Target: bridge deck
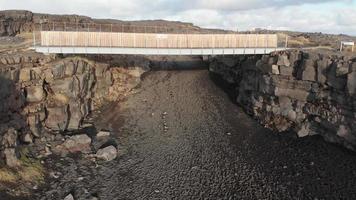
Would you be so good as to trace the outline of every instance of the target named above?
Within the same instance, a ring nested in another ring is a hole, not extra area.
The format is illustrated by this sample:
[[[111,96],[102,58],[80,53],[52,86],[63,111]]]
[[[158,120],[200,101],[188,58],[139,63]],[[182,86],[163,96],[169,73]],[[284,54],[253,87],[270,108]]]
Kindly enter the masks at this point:
[[[133,54],[156,55],[209,55],[232,54],[266,54],[278,50],[278,40],[277,35],[273,34],[167,34],[145,33],[100,32],[86,32],[64,31],[40,31],[40,37],[36,40],[41,43],[38,46],[35,41],[35,50],[44,53],[62,53],[85,54]]]
[[[164,48],[129,48],[107,47],[54,47],[36,46],[35,49],[38,52],[50,54],[52,53],[73,54],[116,54],[139,55],[243,55],[264,54],[268,54],[275,51],[280,51],[286,48],[217,48],[190,49]]]

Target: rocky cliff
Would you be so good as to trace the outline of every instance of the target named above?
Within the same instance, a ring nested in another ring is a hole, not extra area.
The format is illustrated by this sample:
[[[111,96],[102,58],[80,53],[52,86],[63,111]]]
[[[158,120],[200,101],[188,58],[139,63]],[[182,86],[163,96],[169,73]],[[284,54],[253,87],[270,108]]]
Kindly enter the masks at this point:
[[[291,131],[296,132],[299,137],[314,135],[320,135],[328,141],[341,144],[350,149],[356,150],[356,59],[351,57],[347,57],[340,55],[332,55],[324,53],[295,51],[285,51],[262,56],[254,56],[216,57],[210,58],[210,71],[218,75],[232,86],[236,102],[240,105],[263,125],[269,128],[280,132]]]
[[[33,22],[33,13],[32,13],[28,11],[0,11],[0,36],[12,36],[25,31],[30,31],[32,30]]]
[[[7,54],[0,55],[0,99],[1,103],[0,108],[0,152],[1,156],[6,163],[11,166],[18,166],[16,147],[20,144],[28,144],[39,141],[52,140],[66,134],[84,127],[88,125],[83,122],[90,112],[102,105],[103,101],[112,101],[120,99],[139,83],[141,74],[149,69],[149,63],[146,59],[127,57],[121,61],[127,66],[122,67],[116,65],[95,61],[95,59],[79,57],[68,57],[64,58],[53,56],[48,56],[27,51],[27,52]]]

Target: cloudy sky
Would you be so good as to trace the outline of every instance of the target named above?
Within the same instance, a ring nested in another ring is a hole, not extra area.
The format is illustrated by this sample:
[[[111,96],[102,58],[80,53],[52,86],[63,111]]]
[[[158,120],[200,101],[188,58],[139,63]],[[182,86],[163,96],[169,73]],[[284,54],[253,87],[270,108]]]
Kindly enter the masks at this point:
[[[127,20],[156,19],[164,19],[168,20],[192,22],[197,25],[204,27],[249,30],[256,27],[274,29],[332,33],[342,33],[356,35],[356,0],[0,0],[0,10],[11,9],[23,9],[35,12],[59,14],[79,14],[99,18],[113,18]]]

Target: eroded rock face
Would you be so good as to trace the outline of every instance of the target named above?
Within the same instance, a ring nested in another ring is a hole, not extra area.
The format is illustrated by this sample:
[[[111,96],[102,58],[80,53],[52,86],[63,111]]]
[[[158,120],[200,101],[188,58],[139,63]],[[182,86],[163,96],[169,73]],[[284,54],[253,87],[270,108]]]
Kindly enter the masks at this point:
[[[140,74],[149,69],[149,62],[144,60],[135,59],[137,62],[131,62],[129,56],[121,62],[126,63],[126,67],[114,66],[79,57],[58,58],[55,56],[48,56],[31,52],[4,54],[0,55],[0,102],[0,142],[7,142],[8,138],[6,134],[9,130],[13,130],[17,131],[16,142],[27,144],[31,143],[35,140],[44,137],[44,133],[58,134],[65,135],[70,131],[74,131],[83,128],[83,121],[92,111],[100,106],[106,101],[115,101],[121,99],[133,88],[140,82]],[[0,153],[3,160],[8,157],[15,155],[12,150],[6,150],[6,148],[11,148],[16,150],[16,146],[11,146],[3,144],[0,148]],[[130,67],[130,63],[136,63],[134,66]]]
[[[227,58],[215,57],[210,59],[210,71],[218,74],[226,81],[236,86],[236,101],[265,126],[274,130],[281,132],[290,130],[294,131],[301,137],[318,134],[322,135],[327,141],[338,143],[354,150],[356,149],[356,75],[355,71],[356,63],[355,59],[340,56],[324,55],[313,52],[288,51],[261,56],[238,56],[229,58],[227,63]],[[236,62],[231,62],[233,58]]]
[[[12,36],[23,31],[27,31],[32,30],[32,21],[33,15],[31,12],[27,11],[13,11],[9,10],[11,11],[4,11],[0,12],[0,36]]]

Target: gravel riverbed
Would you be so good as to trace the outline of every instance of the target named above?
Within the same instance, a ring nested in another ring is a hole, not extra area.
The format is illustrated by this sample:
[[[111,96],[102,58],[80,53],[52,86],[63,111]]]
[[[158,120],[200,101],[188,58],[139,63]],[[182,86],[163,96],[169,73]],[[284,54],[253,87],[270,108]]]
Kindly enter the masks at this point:
[[[262,127],[239,107],[231,101],[227,94],[212,81],[207,70],[187,70],[185,71],[154,71],[145,76],[140,87],[124,101],[106,106],[95,119],[96,129],[109,129],[119,141],[120,157],[114,161],[103,163],[95,163],[83,157],[48,158],[46,162],[49,168],[58,173],[57,178],[49,178],[45,186],[35,193],[33,199],[63,199],[69,192],[77,199],[101,199],[105,200],[124,199],[356,199],[356,155],[341,147],[327,143],[317,136],[300,139],[294,138],[287,133],[283,134],[274,133]]]

